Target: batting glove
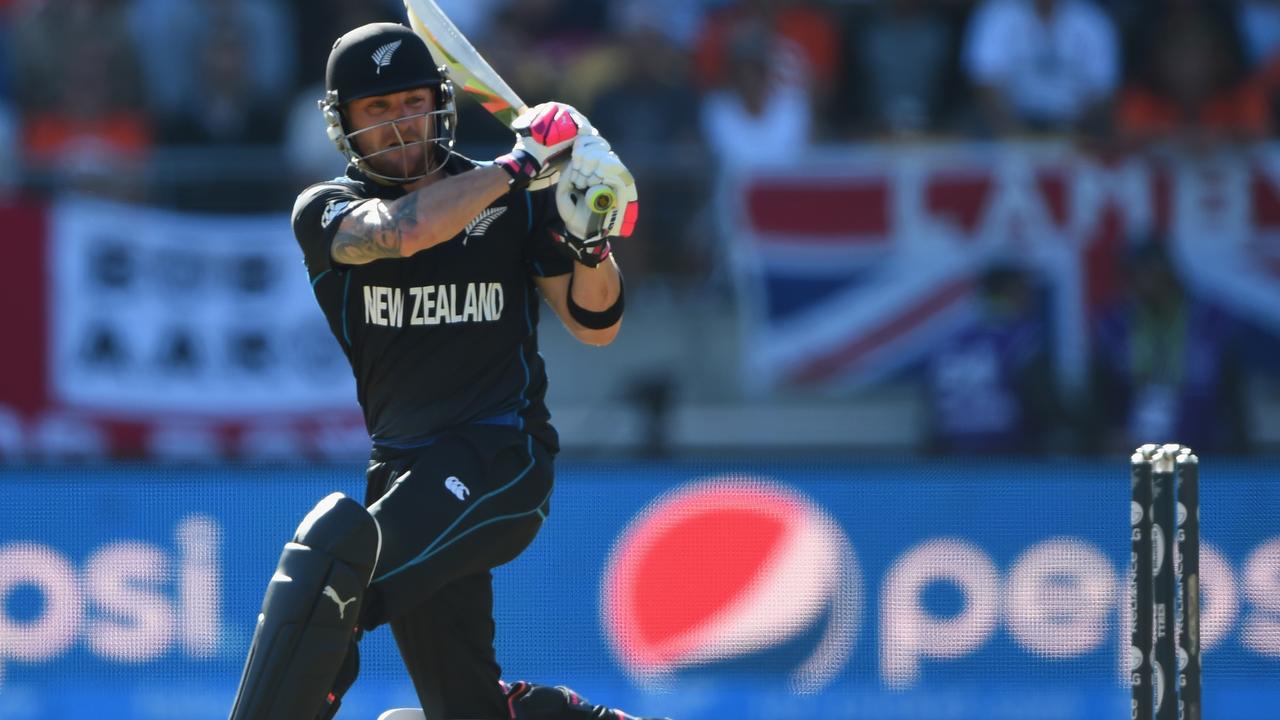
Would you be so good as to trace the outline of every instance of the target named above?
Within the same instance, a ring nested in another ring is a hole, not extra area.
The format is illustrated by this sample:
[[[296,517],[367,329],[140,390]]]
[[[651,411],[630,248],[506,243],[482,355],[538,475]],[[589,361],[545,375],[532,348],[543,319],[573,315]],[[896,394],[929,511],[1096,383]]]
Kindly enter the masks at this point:
[[[511,186],[517,189],[536,190],[549,187],[557,182],[562,168],[568,160],[576,137],[596,134],[595,130],[583,115],[570,105],[549,101],[529,109],[515,119],[512,128],[516,135],[516,141],[511,152],[496,159],[495,163],[511,174]]]
[[[598,136],[581,136],[575,141],[572,158],[557,184],[556,193],[557,208],[569,235],[591,242],[608,237],[627,237],[632,234],[639,210],[637,188],[633,177],[604,139]],[[602,190],[609,190],[615,198],[614,206],[604,212],[597,212],[592,202],[593,195]]]

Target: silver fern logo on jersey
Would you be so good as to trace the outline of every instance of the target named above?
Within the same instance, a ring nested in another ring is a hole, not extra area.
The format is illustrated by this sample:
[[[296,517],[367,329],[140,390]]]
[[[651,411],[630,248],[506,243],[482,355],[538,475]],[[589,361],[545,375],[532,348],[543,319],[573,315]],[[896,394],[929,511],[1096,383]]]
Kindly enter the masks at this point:
[[[483,236],[494,222],[507,211],[507,207],[488,208],[468,223],[464,229],[464,235],[463,244],[466,245],[468,240],[474,237],[479,238]]]
[[[400,39],[380,47],[373,53],[372,58],[377,68],[377,74],[380,76],[381,68],[389,66],[393,55],[403,42]]]

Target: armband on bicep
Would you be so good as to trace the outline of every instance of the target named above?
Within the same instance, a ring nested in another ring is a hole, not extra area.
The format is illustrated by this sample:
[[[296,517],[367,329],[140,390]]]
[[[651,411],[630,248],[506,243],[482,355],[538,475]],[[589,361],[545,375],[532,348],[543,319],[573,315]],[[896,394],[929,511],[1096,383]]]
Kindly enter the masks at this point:
[[[570,280],[566,297],[567,308],[570,315],[577,323],[589,329],[600,330],[609,328],[616,324],[622,317],[625,307],[624,295],[625,287],[621,274],[619,274],[619,291],[617,299],[610,307],[602,311],[593,311],[583,308],[574,302],[572,290],[572,276]]]

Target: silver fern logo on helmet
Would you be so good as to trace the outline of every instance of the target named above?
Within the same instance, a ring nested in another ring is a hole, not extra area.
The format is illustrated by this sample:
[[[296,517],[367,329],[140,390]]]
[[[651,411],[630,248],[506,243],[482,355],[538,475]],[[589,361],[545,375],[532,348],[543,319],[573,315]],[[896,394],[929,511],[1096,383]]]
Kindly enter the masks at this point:
[[[393,55],[403,42],[400,39],[380,47],[373,53],[372,58],[377,68],[377,74],[380,76],[381,68],[389,66]]]

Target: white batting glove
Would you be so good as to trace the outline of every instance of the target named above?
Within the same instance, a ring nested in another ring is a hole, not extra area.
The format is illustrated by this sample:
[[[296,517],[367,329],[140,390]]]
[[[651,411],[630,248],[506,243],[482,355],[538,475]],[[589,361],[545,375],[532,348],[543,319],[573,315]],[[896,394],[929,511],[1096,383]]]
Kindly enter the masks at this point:
[[[631,235],[638,213],[638,192],[633,176],[610,147],[609,143],[598,135],[578,136],[574,143],[572,157],[557,184],[556,196],[557,208],[569,234],[587,241],[608,237],[625,237]],[[615,205],[603,214],[594,212],[588,199],[591,191],[606,186],[615,195]]]
[[[576,138],[585,135],[596,135],[595,129],[581,113],[571,106],[556,102],[546,102],[529,109],[515,119],[512,129],[517,135],[512,152],[499,158],[494,162],[512,174],[512,187],[536,190],[551,186],[557,182],[561,169],[568,160]]]

